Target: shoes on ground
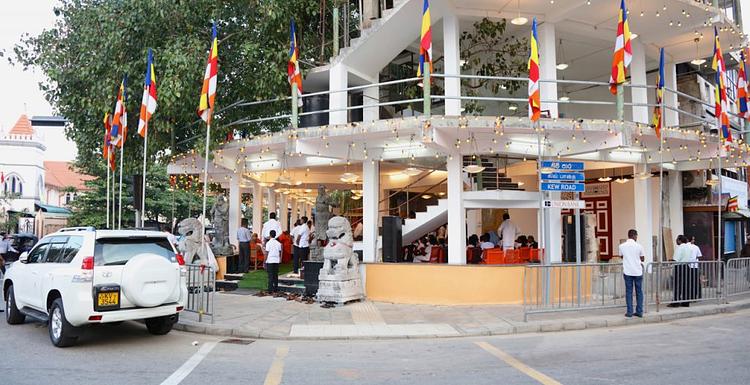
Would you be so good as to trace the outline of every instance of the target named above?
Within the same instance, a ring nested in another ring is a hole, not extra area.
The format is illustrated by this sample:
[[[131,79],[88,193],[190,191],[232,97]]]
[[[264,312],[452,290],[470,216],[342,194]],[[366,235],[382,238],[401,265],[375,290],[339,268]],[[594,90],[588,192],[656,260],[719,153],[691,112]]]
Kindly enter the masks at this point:
[[[678,303],[670,303],[672,304],[668,304],[667,307],[672,307],[670,308],[679,307],[682,305]]]
[[[626,313],[625,316],[625,317],[630,318],[632,318],[633,314]]]
[[[635,316],[639,318],[642,318],[643,316],[643,314],[641,313],[634,313],[634,317]]]

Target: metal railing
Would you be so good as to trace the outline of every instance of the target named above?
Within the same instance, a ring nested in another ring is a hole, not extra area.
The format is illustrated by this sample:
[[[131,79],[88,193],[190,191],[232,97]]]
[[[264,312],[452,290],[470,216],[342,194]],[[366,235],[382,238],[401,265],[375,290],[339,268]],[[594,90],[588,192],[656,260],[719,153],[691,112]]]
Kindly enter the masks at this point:
[[[674,306],[691,302],[706,301],[715,301],[721,304],[724,300],[724,293],[722,279],[724,271],[724,261],[702,261],[686,263],[671,262],[652,263],[646,264],[646,297],[645,301],[646,305],[655,305],[658,312],[661,305],[665,304]]]
[[[187,274],[187,287],[188,295],[184,311],[198,313],[198,321],[202,322],[204,316],[209,316],[212,324],[214,321],[214,295],[216,288],[216,272],[210,266],[191,264],[186,264]]]
[[[727,261],[724,274],[725,292],[726,297],[746,294],[750,294],[750,258],[734,258]]]

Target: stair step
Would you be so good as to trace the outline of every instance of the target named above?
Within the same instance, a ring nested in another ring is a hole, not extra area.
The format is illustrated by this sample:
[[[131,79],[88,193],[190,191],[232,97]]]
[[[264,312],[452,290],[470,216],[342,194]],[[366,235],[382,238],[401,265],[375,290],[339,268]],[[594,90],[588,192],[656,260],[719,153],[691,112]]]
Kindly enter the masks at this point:
[[[282,284],[280,281],[278,287],[280,291],[285,292],[293,293],[302,294],[306,291],[304,286],[290,285]]]
[[[243,279],[244,275],[244,274],[225,273],[224,276],[225,280],[228,281],[239,281]]]
[[[236,281],[218,280],[215,283],[217,291],[221,290],[226,291],[233,291],[237,289],[238,289],[238,284]]]

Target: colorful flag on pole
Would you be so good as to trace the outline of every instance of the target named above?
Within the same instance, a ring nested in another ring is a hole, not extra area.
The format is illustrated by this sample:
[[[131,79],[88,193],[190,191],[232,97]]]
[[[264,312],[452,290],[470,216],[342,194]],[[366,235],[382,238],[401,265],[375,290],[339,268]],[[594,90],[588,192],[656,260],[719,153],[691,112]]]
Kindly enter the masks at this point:
[[[127,99],[126,90],[126,85],[127,77],[125,76],[122,81],[119,88],[113,116],[112,118],[111,137],[111,143],[115,146],[122,148],[124,145],[127,135],[127,112],[125,103]]]
[[[657,137],[661,139],[662,117],[663,112],[661,106],[663,99],[664,80],[665,76],[664,69],[664,48],[660,49],[659,69],[656,80],[656,93],[655,104],[652,122]]]
[[[539,53],[538,48],[537,25],[536,17],[534,18],[532,24],[530,43],[530,53],[528,61],[529,80],[528,87],[529,119],[533,122],[538,121],[541,109],[539,83]]]
[[[726,211],[733,212],[734,212],[738,211],[739,207],[738,202],[738,196],[734,196],[729,198],[727,202]]]
[[[617,94],[617,86],[624,83],[626,79],[626,68],[631,64],[632,56],[631,35],[627,18],[627,11],[624,0],[621,0],[618,21],[616,43],[613,57],[611,75],[609,80],[611,94]]]
[[[432,47],[431,24],[431,20],[428,0],[424,0],[423,5],[422,23],[421,27],[420,42],[420,49],[419,64],[417,76],[420,77],[424,75],[424,65],[428,62],[430,72],[432,72]]]
[[[299,64],[299,48],[296,33],[296,28],[294,20],[292,18],[290,26],[290,45],[288,67],[288,80],[291,88],[296,84],[297,92],[298,96],[302,97],[302,76]],[[298,105],[302,107],[302,100],[301,97],[298,101]]]
[[[747,75],[745,67],[745,62],[746,58],[745,53],[745,49],[740,51],[740,60],[738,73],[737,88],[736,99],[738,104],[739,116],[745,119],[750,120],[750,113],[748,112],[747,89]]]
[[[103,121],[105,132],[103,146],[103,158],[108,160],[109,156],[109,152],[111,148],[111,122],[109,113],[105,113]]]
[[[716,71],[715,80],[715,117],[717,118],[721,133],[723,139],[729,142],[733,142],[728,117],[728,108],[726,88],[726,68],[720,45],[718,30],[715,26],[714,54],[712,64],[712,69]]]
[[[208,57],[206,69],[199,103],[198,114],[207,124],[210,124],[214,107],[214,103],[217,85],[218,63],[218,45],[216,25],[214,23],[212,27],[212,36],[210,50]]]
[[[146,75],[144,83],[144,90],[139,118],[139,122],[138,131],[139,135],[145,138],[147,134],[149,121],[157,106],[157,100],[156,79],[153,61],[153,52],[149,47],[147,57]]]

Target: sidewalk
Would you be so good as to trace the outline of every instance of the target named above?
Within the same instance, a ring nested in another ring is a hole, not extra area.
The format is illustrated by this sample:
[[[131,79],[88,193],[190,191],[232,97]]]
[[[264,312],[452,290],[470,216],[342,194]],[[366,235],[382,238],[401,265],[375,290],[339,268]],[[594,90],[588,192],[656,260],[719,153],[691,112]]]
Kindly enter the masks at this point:
[[[204,317],[204,323],[197,322],[197,314],[184,312],[174,329],[205,334],[249,338],[288,339],[378,339],[455,337],[511,334],[599,328],[670,321],[676,319],[730,312],[750,308],[750,298],[739,297],[722,306],[712,302],[693,304],[688,308],[672,308],[662,307],[658,313],[651,307],[643,318],[626,319],[623,315],[625,309],[613,309],[555,313],[531,315],[528,322],[523,322],[523,306],[500,305],[460,306],[407,305],[366,301],[333,308],[322,308],[318,303],[306,304],[281,298],[252,296],[247,290],[215,294],[215,322],[210,324],[210,317]]]

